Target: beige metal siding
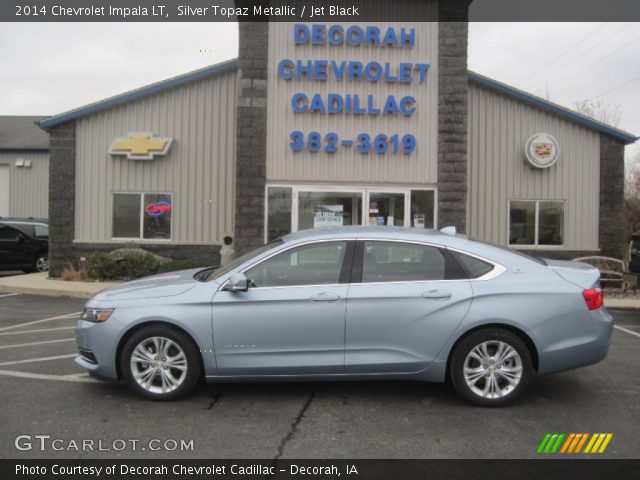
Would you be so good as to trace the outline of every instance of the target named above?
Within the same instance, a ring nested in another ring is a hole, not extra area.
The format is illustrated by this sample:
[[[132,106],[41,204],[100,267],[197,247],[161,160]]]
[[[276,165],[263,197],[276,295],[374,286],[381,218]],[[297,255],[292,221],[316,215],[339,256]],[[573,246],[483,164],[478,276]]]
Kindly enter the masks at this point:
[[[77,121],[75,240],[84,242],[112,240],[112,192],[153,192],[173,194],[172,229],[172,241],[191,243],[221,243],[223,236],[233,230],[236,87],[236,72],[229,72],[114,108]],[[130,132],[151,132],[159,136],[173,137],[173,143],[168,154],[151,160],[129,160],[121,156],[114,157],[107,154],[114,137],[126,136]]]
[[[48,218],[48,189],[49,167],[49,153],[31,153],[23,152],[10,153],[0,152],[0,164],[9,165],[9,176],[10,180],[9,193],[9,216],[16,217],[25,217]],[[31,167],[27,168],[15,166],[17,158],[26,161],[31,161]]]
[[[376,23],[383,31],[390,26],[416,29],[416,45],[412,48],[373,48],[345,46],[296,46],[293,41],[293,23],[269,23],[268,109],[267,116],[267,180],[271,182],[379,183],[437,184],[438,23]],[[411,82],[407,84],[361,81],[338,81],[284,80],[277,77],[277,64],[284,58],[295,60],[356,60],[365,63],[370,61],[389,62],[393,70],[402,62],[430,64],[426,83]],[[291,105],[292,94],[301,92],[310,96],[318,92],[325,98],[328,93],[359,94],[366,104],[367,94],[373,94],[378,106],[392,93],[398,101],[404,95],[413,95],[417,101],[417,111],[412,117],[378,116],[343,114],[294,114]],[[355,139],[359,133],[370,133],[372,141],[377,134],[414,134],[418,143],[416,151],[407,156],[401,153],[381,155],[374,152],[364,155],[356,152]],[[335,131],[342,139],[354,139],[354,147],[339,146],[338,153],[330,154],[324,152],[312,153],[307,151],[293,152],[289,146],[289,134],[297,129],[307,134],[313,130],[324,134]]]
[[[599,157],[600,141],[599,134],[555,116],[470,83],[469,92],[469,155],[467,223],[470,235],[495,243],[506,245],[508,241],[508,201],[520,199],[533,200],[561,200],[565,202],[564,221],[564,250],[594,250],[598,248]],[[526,163],[524,155],[524,144],[530,136],[539,132],[545,132],[554,136],[559,143],[560,155],[555,165],[547,169],[534,169]]]

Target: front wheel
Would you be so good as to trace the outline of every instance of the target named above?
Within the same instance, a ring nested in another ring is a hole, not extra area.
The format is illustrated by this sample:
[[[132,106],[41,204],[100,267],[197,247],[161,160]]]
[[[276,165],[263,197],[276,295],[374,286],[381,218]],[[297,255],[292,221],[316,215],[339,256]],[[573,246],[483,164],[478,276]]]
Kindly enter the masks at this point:
[[[201,360],[195,344],[188,336],[166,325],[152,325],[135,332],[125,343],[120,360],[121,371],[126,382],[135,390],[142,395],[153,400],[175,400],[188,394],[198,382],[201,376]]]
[[[507,405],[517,398],[526,388],[533,374],[531,354],[523,341],[516,335],[509,331],[497,328],[488,328],[473,333],[463,340],[456,348],[453,354],[450,371],[451,380],[458,393],[467,400],[479,406],[494,407]]]

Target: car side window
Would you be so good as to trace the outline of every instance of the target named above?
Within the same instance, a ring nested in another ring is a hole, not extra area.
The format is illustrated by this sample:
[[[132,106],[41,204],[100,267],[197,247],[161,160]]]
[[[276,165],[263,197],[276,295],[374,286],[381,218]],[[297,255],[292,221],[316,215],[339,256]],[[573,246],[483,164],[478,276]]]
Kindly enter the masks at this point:
[[[19,232],[16,230],[12,228],[6,226],[0,225],[0,241],[14,241],[18,239],[19,237]]]
[[[43,224],[35,224],[34,227],[34,236],[37,238],[44,238],[44,239],[48,238],[48,226]]]
[[[250,287],[274,287],[335,284],[339,283],[340,272],[347,247],[347,241],[338,241],[336,242],[310,244],[288,250],[269,259],[244,272],[249,281]]]
[[[489,263],[471,256],[467,255],[457,252],[451,252],[467,272],[470,278],[478,278],[488,273],[494,269],[493,265]]]
[[[446,276],[446,262],[443,253],[436,247],[397,242],[365,241],[364,246],[362,270],[362,283],[444,280]]]

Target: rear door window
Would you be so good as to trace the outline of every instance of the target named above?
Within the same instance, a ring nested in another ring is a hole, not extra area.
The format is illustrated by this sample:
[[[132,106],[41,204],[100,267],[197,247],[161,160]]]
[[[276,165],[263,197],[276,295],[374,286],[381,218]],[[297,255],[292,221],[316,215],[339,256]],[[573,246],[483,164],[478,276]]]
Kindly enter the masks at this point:
[[[468,274],[469,278],[478,278],[488,273],[494,269],[493,265],[489,263],[474,257],[457,252],[451,252],[454,257],[456,258],[466,271]]]
[[[436,247],[407,243],[379,241],[365,241],[364,246],[362,266],[362,283],[426,281],[444,280],[446,276],[446,263],[444,253]]]

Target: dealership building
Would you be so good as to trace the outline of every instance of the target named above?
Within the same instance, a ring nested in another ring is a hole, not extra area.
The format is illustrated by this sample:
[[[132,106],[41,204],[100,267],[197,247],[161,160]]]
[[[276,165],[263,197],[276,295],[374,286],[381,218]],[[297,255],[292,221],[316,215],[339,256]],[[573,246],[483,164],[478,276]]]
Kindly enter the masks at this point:
[[[0,116],[0,217],[22,217],[47,218],[48,214],[49,139],[47,133],[37,127],[36,123],[46,118],[42,116]]]
[[[50,222],[50,261],[52,276],[90,252],[134,245],[171,258],[193,258],[216,264],[226,242],[239,253],[292,231],[329,226],[364,225],[436,228],[451,225],[470,236],[543,256],[561,258],[598,254],[622,258],[624,147],[636,137],[509,86],[467,70],[467,22],[327,24],[240,23],[239,58],[179,76],[39,121],[39,126],[50,134],[49,216]]]

